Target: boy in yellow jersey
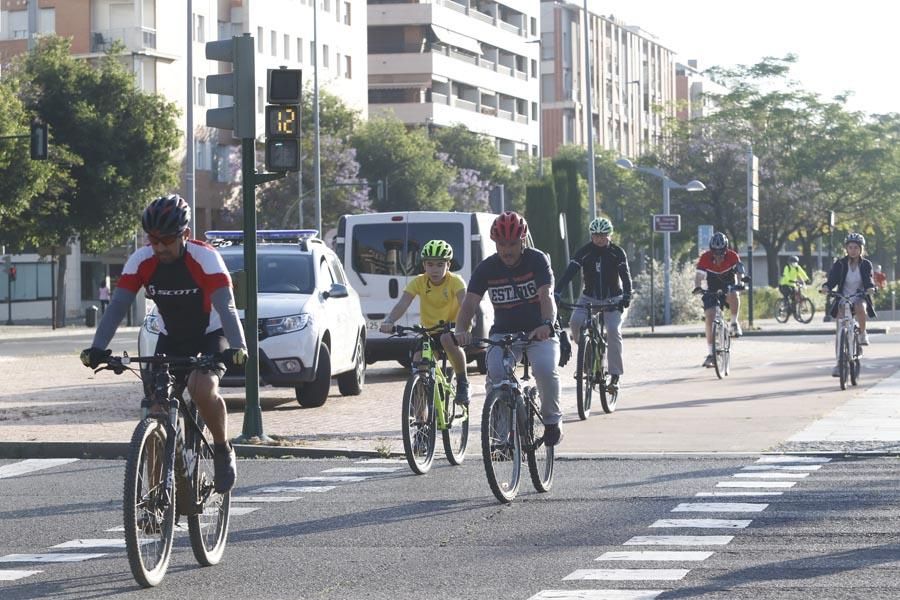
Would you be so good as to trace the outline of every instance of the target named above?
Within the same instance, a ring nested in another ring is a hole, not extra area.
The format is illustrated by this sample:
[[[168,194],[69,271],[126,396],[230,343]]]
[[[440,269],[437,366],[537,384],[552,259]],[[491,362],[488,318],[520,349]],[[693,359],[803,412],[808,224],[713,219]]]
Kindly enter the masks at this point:
[[[449,272],[449,264],[453,257],[453,250],[450,244],[442,240],[431,240],[424,245],[421,254],[425,272],[411,280],[400,299],[380,327],[381,333],[391,333],[395,322],[404,314],[415,297],[419,296],[421,325],[426,328],[431,328],[443,323],[453,323],[466,291],[466,284],[460,276]],[[463,350],[456,343],[445,343],[447,338],[453,334],[448,333],[441,336],[441,340],[435,339],[436,345],[443,348],[454,371],[457,381],[455,402],[468,406],[469,400],[469,385],[465,368],[466,362]],[[417,353],[413,360],[418,361],[421,356]]]

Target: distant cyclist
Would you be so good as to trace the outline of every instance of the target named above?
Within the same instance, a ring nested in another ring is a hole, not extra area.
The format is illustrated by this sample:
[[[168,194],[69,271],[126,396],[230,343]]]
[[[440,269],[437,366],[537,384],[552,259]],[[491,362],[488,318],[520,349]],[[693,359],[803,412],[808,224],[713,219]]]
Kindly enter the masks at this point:
[[[877,289],[873,277],[873,265],[869,260],[863,257],[866,241],[861,233],[851,233],[846,236],[844,243],[846,255],[833,263],[826,282],[822,287],[821,292],[826,293],[837,288],[838,293],[849,296],[861,291],[866,291],[864,308],[862,298],[857,298],[853,305],[854,314],[859,324],[861,345],[869,345],[869,339],[866,330],[867,316],[876,317],[870,296]],[[831,314],[839,328],[838,312],[839,302],[832,302]],[[835,365],[832,375],[839,377],[839,365]],[[836,343],[836,356],[839,351]]]
[[[622,297],[618,310],[605,312],[603,316],[607,332],[608,350],[608,369],[611,376],[610,385],[617,386],[624,369],[622,353],[623,341],[621,330],[622,313],[630,304],[632,289],[632,282],[625,251],[610,240],[615,229],[610,220],[603,217],[597,217],[589,225],[590,241],[576,251],[555,289],[556,298],[577,272],[581,269],[583,277],[583,290],[578,301],[578,305],[595,304],[613,297]],[[584,324],[590,317],[587,309],[579,308],[573,311],[569,323],[573,338],[577,340],[578,333]]]
[[[553,275],[548,256],[539,250],[525,247],[529,227],[524,218],[514,212],[507,211],[496,217],[490,229],[490,236],[496,245],[497,253],[482,260],[472,274],[464,300],[456,319],[455,340],[461,346],[471,343],[472,337],[469,330],[481,299],[487,291],[494,309],[494,323],[490,332],[491,339],[497,340],[510,333],[529,332],[533,341],[528,347],[528,354],[542,403],[542,417],[545,424],[545,444],[555,446],[561,440],[560,380],[557,366],[560,356],[559,340],[555,334],[556,306],[552,295]],[[503,379],[502,351],[494,347],[487,351],[488,385]],[[518,359],[522,354],[522,345],[512,347]]]
[[[802,281],[808,284],[812,283],[810,279],[803,268],[799,263],[799,258],[796,256],[791,256],[788,262],[785,266],[779,284],[779,288],[786,301],[793,302],[796,282]]]
[[[430,329],[442,323],[450,324],[454,322],[465,295],[466,283],[459,275],[450,272],[450,263],[453,258],[453,247],[445,240],[431,240],[424,245],[420,253],[425,272],[413,278],[407,286],[403,294],[380,327],[381,333],[391,333],[395,323],[406,311],[417,295],[420,301],[420,316],[421,326]],[[435,339],[435,346],[443,348],[456,376],[456,402],[465,405],[469,404],[469,383],[467,377],[465,355],[461,348],[452,343],[446,343],[446,334],[439,339]],[[418,352],[413,358],[416,363],[422,358]]]
[[[190,208],[183,198],[174,194],[156,199],[147,206],[141,222],[150,244],[139,249],[128,258],[108,307],[97,328],[91,347],[81,352],[81,361],[86,367],[95,368],[111,354],[107,347],[141,287],[158,308],[162,328],[154,352],[171,356],[195,356],[199,354],[219,354],[225,361],[242,366],[247,356],[244,334],[235,306],[230,275],[220,254],[206,243],[190,239]],[[189,374],[175,374],[187,387],[214,439],[215,489],[224,494],[233,487],[236,477],[235,453],[227,439],[227,414],[224,401],[218,392],[219,382],[227,369],[223,361],[213,372],[194,371]]]
[[[701,283],[705,279],[707,283],[708,292],[726,291],[728,286],[737,284],[739,276],[744,274],[744,268],[739,256],[736,252],[728,248],[729,242],[726,235],[718,231],[710,238],[709,249],[702,254],[697,264],[694,293],[702,292]],[[716,296],[712,294],[703,294],[703,303],[705,318],[705,329],[708,354],[702,366],[711,368],[715,365],[712,348],[712,324],[715,317]],[[731,334],[737,337],[743,335],[738,319],[740,303],[738,293],[733,291],[727,294],[726,300],[731,312]]]

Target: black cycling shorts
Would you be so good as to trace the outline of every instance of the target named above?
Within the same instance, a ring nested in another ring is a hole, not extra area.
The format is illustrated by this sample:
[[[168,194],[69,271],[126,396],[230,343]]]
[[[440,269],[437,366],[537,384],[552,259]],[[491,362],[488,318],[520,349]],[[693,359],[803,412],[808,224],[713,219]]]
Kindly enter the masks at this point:
[[[181,357],[188,356],[195,356],[199,354],[221,354],[230,347],[222,329],[218,329],[199,338],[188,340],[175,340],[165,335],[159,335],[155,353]],[[181,385],[185,385],[189,374],[188,370],[173,370],[174,379]],[[211,371],[220,380],[225,375],[226,365],[221,361],[216,363],[215,369]]]
[[[726,306],[727,295],[719,297],[716,293],[718,289],[722,289],[724,292],[724,288],[715,288],[717,289],[712,289],[702,295],[703,309],[707,310],[715,308],[718,301],[724,310],[725,304]]]

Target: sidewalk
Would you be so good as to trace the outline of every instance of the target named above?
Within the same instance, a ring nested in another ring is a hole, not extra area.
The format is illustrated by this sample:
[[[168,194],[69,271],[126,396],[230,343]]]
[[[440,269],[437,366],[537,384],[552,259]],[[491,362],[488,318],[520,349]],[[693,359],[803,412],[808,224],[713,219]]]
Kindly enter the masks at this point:
[[[818,315],[808,324],[804,324],[792,319],[783,324],[777,322],[774,318],[754,319],[753,328],[749,327],[746,322],[742,322],[744,336],[835,335],[835,322],[823,322],[822,317]],[[695,324],[657,325],[651,330],[650,326],[642,327],[623,327],[623,337],[627,338],[642,337],[698,337],[704,335],[704,323],[699,321]],[[868,333],[883,334],[900,331],[900,321],[869,320],[867,329]]]

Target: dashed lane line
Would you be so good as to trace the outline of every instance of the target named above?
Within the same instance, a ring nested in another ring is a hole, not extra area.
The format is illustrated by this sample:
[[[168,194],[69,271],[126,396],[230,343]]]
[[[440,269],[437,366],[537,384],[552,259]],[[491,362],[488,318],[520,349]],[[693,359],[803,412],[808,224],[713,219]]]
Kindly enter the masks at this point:
[[[759,497],[778,496],[783,495],[783,491],[763,491],[743,490],[741,491],[725,491],[703,492],[697,492],[694,497]]]
[[[742,471],[780,471],[803,472],[808,472],[820,470],[823,465],[806,465],[784,464],[761,464],[759,465],[750,465],[742,467]]]
[[[65,458],[61,459],[28,459],[7,465],[0,466],[0,479],[23,475],[29,473],[38,471],[63,465],[78,461],[80,459],[72,458]]]
[[[655,600],[665,590],[631,590],[611,589],[609,590],[544,590],[533,596],[528,600]]]
[[[11,554],[0,557],[0,563],[7,562],[78,562],[106,556],[106,553],[38,553],[34,554]]]
[[[231,500],[232,502],[245,503],[286,503],[301,500],[301,496],[233,496]]]
[[[737,503],[715,502],[704,502],[702,503],[680,503],[670,512],[761,512],[767,508],[769,504],[761,503]]]
[[[808,477],[810,473],[802,472],[790,472],[766,471],[764,472],[754,472],[744,473],[744,472],[732,474],[732,477],[739,478],[768,479],[800,479]]]
[[[304,482],[340,483],[352,483],[361,482],[371,478],[367,476],[336,476],[305,476],[292,479],[287,483]]]
[[[718,536],[714,535],[651,535],[647,536],[633,536],[622,545],[654,545],[677,546],[717,546],[726,545],[734,539],[734,536],[722,535]]]
[[[690,569],[622,569],[579,569],[563,578],[563,581],[593,580],[610,581],[677,581],[683,579]]]
[[[336,486],[275,486],[262,488],[258,490],[261,493],[323,493],[333,490]]]
[[[391,474],[401,469],[403,467],[369,467],[362,466],[358,467],[339,467],[323,470],[322,473],[345,473],[350,474],[354,473],[363,474]]]
[[[793,481],[726,481],[724,482],[718,482],[715,487],[720,488],[793,488],[797,483]]]
[[[606,552],[594,560],[598,561],[702,561],[715,554],[711,551],[651,551],[639,550],[637,551],[612,551]]]
[[[701,528],[724,529],[740,529],[748,527],[753,520],[708,519],[660,519],[648,526],[651,528]]]
[[[833,459],[827,457],[805,456],[776,455],[778,456],[761,456],[756,462],[759,464],[780,464],[784,463],[795,464],[825,464],[831,461]]]
[[[4,569],[0,569],[0,581],[14,581],[37,574],[44,572],[39,570],[22,570]]]

